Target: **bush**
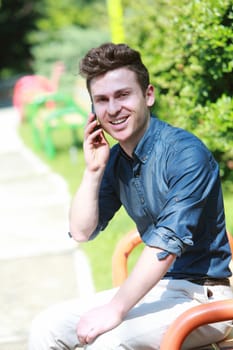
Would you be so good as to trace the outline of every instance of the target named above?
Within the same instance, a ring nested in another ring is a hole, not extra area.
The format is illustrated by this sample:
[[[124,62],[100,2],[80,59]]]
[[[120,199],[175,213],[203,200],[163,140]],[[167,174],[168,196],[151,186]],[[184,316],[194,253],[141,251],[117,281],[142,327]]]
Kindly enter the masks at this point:
[[[60,90],[66,92],[73,94],[73,89],[78,73],[78,63],[81,57],[92,47],[100,44],[108,40],[109,40],[109,32],[91,29],[84,29],[73,26],[65,27],[54,32],[52,31],[47,32],[41,31],[32,33],[30,40],[36,43],[32,48],[32,54],[34,58],[33,67],[35,73],[47,76],[50,76],[53,64],[57,61],[61,61],[64,62],[66,69],[65,73],[62,77],[60,86]]]
[[[233,179],[232,171],[233,147],[233,99],[233,81],[232,77],[233,59],[233,6],[231,0],[217,0],[193,1],[181,0],[178,7],[175,0],[168,1],[164,0],[157,1],[153,0],[140,1],[135,4],[131,4],[130,10],[125,12],[128,37],[127,41],[142,52],[144,60],[150,71],[152,82],[157,87],[157,103],[154,109],[158,115],[175,125],[185,128],[200,137],[212,151],[220,164],[222,179]],[[137,36],[133,35],[132,30],[137,23]],[[144,9],[144,19],[142,22],[140,7]]]

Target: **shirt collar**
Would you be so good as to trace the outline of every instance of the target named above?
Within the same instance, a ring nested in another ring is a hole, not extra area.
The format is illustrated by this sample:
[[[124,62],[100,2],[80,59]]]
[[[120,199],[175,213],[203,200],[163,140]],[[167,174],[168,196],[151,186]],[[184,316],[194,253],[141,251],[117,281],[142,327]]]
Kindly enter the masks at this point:
[[[153,115],[151,115],[150,122],[149,126],[142,138],[139,142],[135,149],[133,153],[142,163],[146,163],[150,155],[155,143],[157,140],[160,133],[161,127],[161,123],[160,125],[158,118]]]

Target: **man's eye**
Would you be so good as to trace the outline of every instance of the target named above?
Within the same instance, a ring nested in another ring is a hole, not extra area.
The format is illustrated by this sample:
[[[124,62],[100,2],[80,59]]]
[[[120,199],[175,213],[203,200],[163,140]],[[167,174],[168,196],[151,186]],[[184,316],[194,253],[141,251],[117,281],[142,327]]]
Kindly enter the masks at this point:
[[[107,99],[103,97],[101,98],[100,98],[95,102],[98,103],[102,103],[107,101]]]
[[[122,92],[120,95],[120,97],[124,97],[129,95],[129,92],[125,91],[126,92]]]

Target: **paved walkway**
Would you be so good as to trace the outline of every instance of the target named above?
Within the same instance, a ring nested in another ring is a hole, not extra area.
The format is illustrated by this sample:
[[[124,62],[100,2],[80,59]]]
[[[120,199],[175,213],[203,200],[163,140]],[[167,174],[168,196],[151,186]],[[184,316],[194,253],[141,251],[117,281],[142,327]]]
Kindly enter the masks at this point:
[[[54,303],[78,296],[94,292],[89,266],[86,258],[76,243],[68,237],[68,211],[70,199],[66,183],[59,175],[55,174],[28,149],[24,146],[17,133],[18,120],[16,112],[13,108],[0,109],[0,260],[0,278],[1,282],[0,303],[0,350],[27,350],[26,345],[29,327],[32,320],[39,311]]]

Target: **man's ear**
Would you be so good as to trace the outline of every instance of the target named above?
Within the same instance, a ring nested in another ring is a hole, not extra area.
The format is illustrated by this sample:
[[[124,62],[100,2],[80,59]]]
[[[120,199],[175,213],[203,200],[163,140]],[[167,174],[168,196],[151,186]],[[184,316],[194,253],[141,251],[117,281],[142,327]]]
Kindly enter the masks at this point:
[[[146,91],[146,97],[147,105],[148,107],[152,107],[155,101],[155,93],[154,86],[150,84],[149,84]]]

